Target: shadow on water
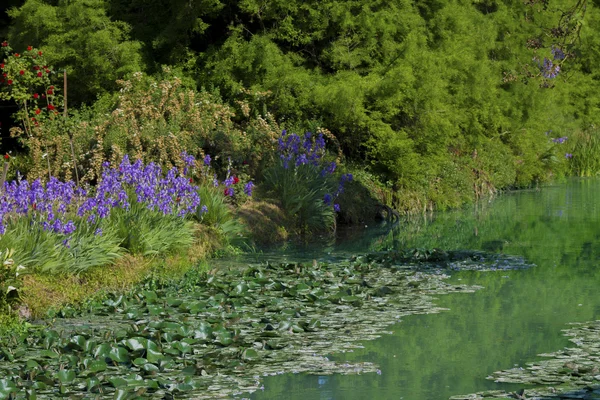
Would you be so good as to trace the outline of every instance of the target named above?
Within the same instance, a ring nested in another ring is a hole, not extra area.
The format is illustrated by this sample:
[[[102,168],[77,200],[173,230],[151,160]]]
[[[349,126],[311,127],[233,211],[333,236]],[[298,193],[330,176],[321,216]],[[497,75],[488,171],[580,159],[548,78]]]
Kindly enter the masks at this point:
[[[539,359],[536,355],[558,350],[570,344],[560,331],[570,322],[580,322],[597,319],[600,312],[600,292],[596,289],[600,276],[600,206],[596,203],[600,196],[600,180],[571,180],[566,183],[547,187],[539,191],[514,192],[503,195],[488,204],[436,215],[418,222],[403,222],[392,228],[365,228],[345,233],[344,239],[336,242],[306,246],[289,246],[283,250],[266,252],[260,257],[273,258],[325,259],[360,252],[412,247],[439,248],[446,250],[470,249],[521,256],[537,266],[526,270],[486,272],[467,271],[452,273],[451,281],[484,286],[484,290],[471,294],[453,294],[440,297],[437,304],[450,310],[442,314],[411,316],[389,329],[394,333],[363,344],[364,348],[348,353],[331,355],[335,360],[368,361],[379,364],[382,374],[316,376],[291,374],[265,378],[263,390],[252,395],[252,399],[396,399],[427,400],[444,399],[454,395],[493,389],[516,390],[523,386],[496,383],[484,378],[495,371],[512,368]]]

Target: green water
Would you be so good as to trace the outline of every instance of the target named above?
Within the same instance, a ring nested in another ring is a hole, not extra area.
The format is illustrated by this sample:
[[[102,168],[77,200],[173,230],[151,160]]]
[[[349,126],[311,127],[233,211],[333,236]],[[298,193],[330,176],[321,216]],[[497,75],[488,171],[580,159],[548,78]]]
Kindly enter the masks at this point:
[[[350,353],[331,355],[331,359],[374,362],[380,366],[381,374],[317,376],[313,375],[287,374],[264,378],[264,389],[251,395],[255,400],[276,399],[388,399],[427,400],[446,399],[450,396],[491,389],[515,389],[519,387],[495,383],[484,378],[491,372],[524,364],[535,359],[537,354],[561,349],[570,343],[560,333],[570,323],[597,319],[600,314],[600,209],[600,180],[572,180],[566,183],[535,190],[505,194],[490,203],[459,211],[441,214],[418,222],[404,223],[392,230],[367,228],[354,232],[338,244],[325,242],[316,248],[290,248],[282,252],[290,258],[328,258],[344,253],[403,247],[438,247],[444,249],[476,249],[523,256],[536,267],[526,270],[453,273],[452,280],[486,287],[474,294],[457,294],[441,296],[436,303],[450,310],[436,315],[409,316],[389,329],[394,332],[375,341],[363,342],[364,348]]]

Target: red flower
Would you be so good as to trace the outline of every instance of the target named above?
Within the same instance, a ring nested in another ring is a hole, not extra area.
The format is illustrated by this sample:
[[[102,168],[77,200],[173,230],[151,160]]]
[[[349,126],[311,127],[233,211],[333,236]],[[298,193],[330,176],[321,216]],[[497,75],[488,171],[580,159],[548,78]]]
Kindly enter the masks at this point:
[[[239,178],[236,176],[234,176],[233,181],[234,185],[235,184],[239,183]]]
[[[38,55],[41,56],[42,56],[42,51],[38,51]]]
[[[191,178],[189,178],[189,182],[192,183],[193,181],[193,179]]]
[[[42,94],[41,96],[42,98],[46,98],[45,94]]]
[[[5,154],[4,157],[5,160],[9,160],[10,158],[11,157],[7,154]]]
[[[35,117],[32,117],[31,120],[34,121],[35,121]]]
[[[52,85],[48,88],[52,89],[56,88]]]
[[[39,94],[35,93],[34,92],[33,96],[36,100],[37,99],[39,98]]]
[[[35,210],[36,210],[37,207],[35,201],[32,205],[32,209]]]
[[[47,69],[44,71],[48,74],[50,74],[51,71],[48,69]]]
[[[3,69],[5,65],[6,64],[2,63],[0,65],[0,69]]]
[[[8,85],[12,85],[13,81],[9,79],[7,82]]]
[[[38,115],[42,112],[41,111],[39,108],[35,110],[35,114]]]
[[[29,51],[33,50],[32,49],[32,46],[28,46],[27,49]]]
[[[7,47],[8,46],[8,42],[7,41],[3,41],[5,42],[2,42],[2,47]]]
[[[47,94],[52,95],[53,94],[53,90],[51,89],[50,88],[47,92]]]
[[[42,77],[43,75],[43,74],[41,71],[37,73],[38,78],[39,77]]]
[[[24,75],[25,71],[24,70],[20,70],[19,73],[20,75]]]
[[[53,110],[56,108],[51,104],[49,104],[48,107],[49,110]]]
[[[20,57],[20,54],[19,53],[15,53],[14,55],[16,58]]]
[[[3,77],[7,77],[7,73],[3,73],[2,75]]]
[[[38,70],[41,68],[38,66],[34,66],[33,68],[34,70]]]

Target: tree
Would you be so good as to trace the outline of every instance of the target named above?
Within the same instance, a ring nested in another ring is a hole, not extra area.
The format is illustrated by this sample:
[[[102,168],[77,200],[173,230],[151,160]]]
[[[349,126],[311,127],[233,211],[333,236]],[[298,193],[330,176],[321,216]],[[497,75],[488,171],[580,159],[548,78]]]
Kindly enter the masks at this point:
[[[75,1],[61,0],[54,2],[39,0],[28,0],[20,7],[11,9],[8,13],[13,20],[7,37],[15,49],[20,50],[30,45],[41,48],[44,52],[49,62],[54,65],[59,72],[66,68],[69,78],[69,101],[77,104],[94,101],[101,94],[117,90],[116,81],[129,73],[142,70],[141,46],[139,42],[129,40],[130,25],[120,21],[113,21],[106,15],[104,0],[81,0]]]

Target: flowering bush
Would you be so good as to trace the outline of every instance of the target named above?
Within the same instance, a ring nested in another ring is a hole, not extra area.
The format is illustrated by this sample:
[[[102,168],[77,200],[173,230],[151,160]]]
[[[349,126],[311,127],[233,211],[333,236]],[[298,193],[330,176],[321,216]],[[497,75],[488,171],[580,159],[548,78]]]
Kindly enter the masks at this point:
[[[235,115],[234,109],[225,104],[215,95],[190,89],[191,84],[166,67],[160,80],[135,72],[130,79],[117,82],[121,88],[117,97],[101,99],[95,106],[91,120],[81,127],[88,132],[88,142],[93,146],[81,151],[89,154],[83,162],[88,165],[86,179],[93,180],[101,174],[101,162],[106,159],[119,160],[127,153],[146,162],[154,161],[167,168],[182,167],[181,152],[185,151],[203,161],[208,153],[219,154],[217,167],[224,170],[226,165],[222,164],[230,157],[235,160],[245,160],[250,171],[256,168],[266,152],[272,149],[279,130],[277,124],[271,116],[255,117]]]
[[[31,135],[34,127],[38,125],[40,120],[47,118],[54,118],[58,113],[57,108],[62,106],[62,97],[59,96],[55,87],[50,80],[55,72],[48,65],[42,52],[28,45],[26,52],[20,53],[15,52],[5,40],[0,47],[3,54],[3,59],[0,65],[0,99],[15,101],[20,108],[14,116],[21,121],[25,130]]]
[[[340,205],[334,202],[343,191],[345,183],[353,179],[351,174],[344,174],[337,183],[333,177],[337,167],[336,161],[326,161],[325,139],[322,133],[315,135],[309,132],[302,137],[296,134],[289,134],[284,130],[278,140],[279,163],[265,172],[265,185],[270,194],[281,203],[284,210],[293,220],[299,230],[303,232],[329,230],[335,229],[335,212],[340,212]]]
[[[175,167],[163,175],[161,168],[152,162],[145,166],[140,160],[132,163],[126,155],[116,169],[105,162],[101,179],[95,190],[75,185],[74,181],[62,182],[53,176],[45,186],[39,179],[29,183],[25,178],[6,183],[0,197],[0,246],[9,244],[18,249],[24,265],[43,270],[80,272],[90,267],[110,263],[125,250],[136,253],[153,254],[163,253],[192,244],[193,239],[191,222],[182,220],[186,215],[195,212],[200,203],[198,188]],[[185,160],[186,166],[195,161],[189,157]]]

